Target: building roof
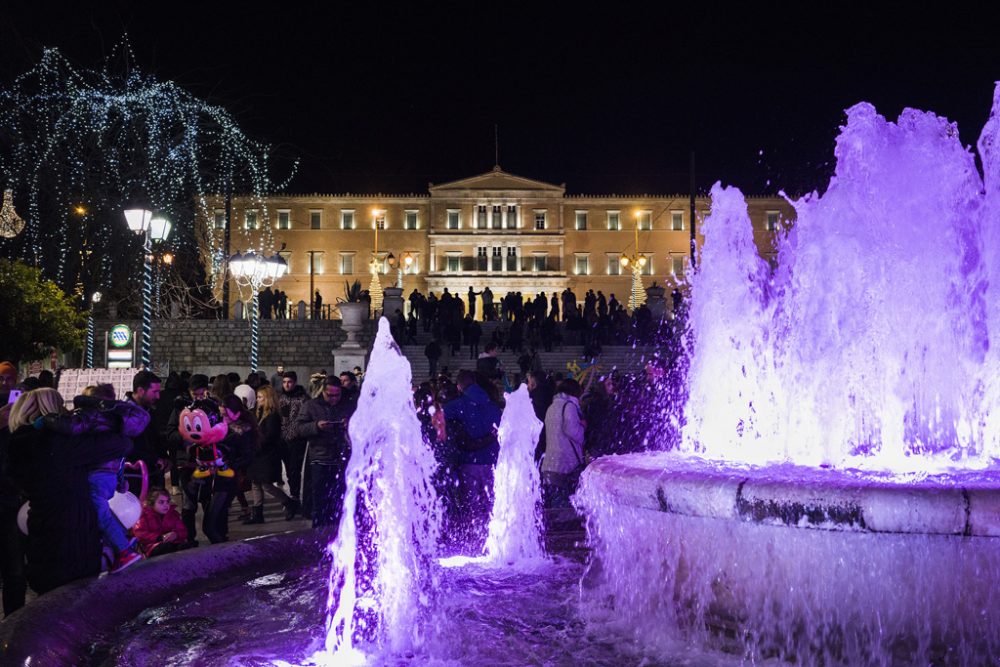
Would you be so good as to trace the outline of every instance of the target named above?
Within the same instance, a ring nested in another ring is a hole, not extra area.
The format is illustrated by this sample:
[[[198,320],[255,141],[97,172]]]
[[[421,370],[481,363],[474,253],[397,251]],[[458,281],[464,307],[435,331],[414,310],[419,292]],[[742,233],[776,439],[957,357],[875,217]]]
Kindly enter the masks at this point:
[[[438,185],[430,184],[428,188],[432,195],[446,194],[450,191],[461,190],[504,191],[530,191],[542,194],[561,196],[565,193],[565,184],[555,185],[536,180],[514,175],[503,171],[498,164],[492,171],[482,174]]]

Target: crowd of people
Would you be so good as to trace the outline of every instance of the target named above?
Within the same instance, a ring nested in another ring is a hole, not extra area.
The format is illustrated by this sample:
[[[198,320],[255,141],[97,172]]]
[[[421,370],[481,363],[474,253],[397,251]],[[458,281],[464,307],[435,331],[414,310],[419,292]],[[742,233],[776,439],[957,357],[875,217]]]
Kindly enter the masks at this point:
[[[301,385],[295,372],[278,367],[274,375],[171,373],[164,381],[146,369],[135,374],[126,400],[118,400],[115,386],[89,386],[68,410],[49,373],[20,381],[13,364],[0,363],[0,562],[5,615],[23,605],[27,585],[40,594],[74,580],[107,570],[117,574],[139,560],[199,546],[197,516],[201,512],[200,534],[212,544],[228,541],[230,508],[238,502],[244,524],[263,523],[265,494],[282,504],[285,518],[308,517],[314,527],[339,524],[350,445],[348,426],[358,402],[363,376],[360,368],[334,376],[321,371]],[[567,506],[582,469],[595,456],[666,446],[663,416],[652,409],[674,360],[654,358],[640,376],[590,374],[584,383],[559,373],[546,373],[536,355],[521,368],[536,414],[544,425],[536,451],[547,506]],[[445,510],[447,540],[456,547],[474,553],[482,548],[492,504],[493,472],[499,453],[498,426],[511,380],[496,358],[500,345],[492,339],[467,367],[454,374],[433,370],[429,379],[414,387],[414,401],[424,434],[440,465],[434,481]],[[129,490],[140,497],[143,467],[150,487],[138,523],[124,527],[109,504],[116,491]],[[17,526],[18,510],[28,501],[26,539]]]
[[[5,615],[23,606],[28,585],[39,595],[81,577],[120,572],[142,559],[198,546],[197,513],[202,512],[201,533],[212,544],[228,540],[230,507],[235,499],[242,507],[244,524],[264,523],[264,494],[273,496],[284,506],[286,520],[301,514],[311,518],[314,527],[337,522],[348,454],[347,422],[357,404],[358,377],[350,371],[339,376],[313,375],[310,391],[299,384],[295,371],[280,372],[271,380],[256,372],[243,379],[236,373],[215,375],[173,373],[164,381],[147,369],[136,373],[126,400],[116,400],[116,388],[106,384],[87,387],[68,409],[49,372],[20,381],[16,367],[3,361],[0,368],[0,569]],[[142,496],[144,474],[148,485],[140,518],[133,526],[125,526],[115,514],[111,501],[117,491]],[[18,512],[27,501],[27,537],[19,530]]]

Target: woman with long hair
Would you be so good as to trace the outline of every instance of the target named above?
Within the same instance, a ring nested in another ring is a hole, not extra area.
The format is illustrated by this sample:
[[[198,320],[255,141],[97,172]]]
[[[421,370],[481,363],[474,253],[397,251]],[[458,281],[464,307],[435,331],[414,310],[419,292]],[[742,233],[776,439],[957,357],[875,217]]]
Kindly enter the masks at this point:
[[[277,392],[268,384],[264,384],[257,388],[256,399],[256,414],[260,432],[259,445],[248,472],[252,485],[252,495],[251,518],[243,523],[255,524],[264,523],[263,505],[265,493],[279,500],[285,509],[285,520],[290,520],[299,512],[300,506],[298,500],[292,498],[275,485],[281,479],[282,451],[281,419]]]

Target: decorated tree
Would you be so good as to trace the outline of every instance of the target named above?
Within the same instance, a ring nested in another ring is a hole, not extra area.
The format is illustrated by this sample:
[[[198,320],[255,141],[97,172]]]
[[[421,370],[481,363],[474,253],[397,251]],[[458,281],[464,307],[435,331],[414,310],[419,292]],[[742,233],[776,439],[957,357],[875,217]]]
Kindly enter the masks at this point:
[[[193,268],[183,278],[196,290],[213,277],[226,252],[221,241],[207,226],[214,205],[236,194],[258,201],[266,219],[265,197],[281,186],[270,180],[271,147],[246,137],[228,112],[194,97],[174,83],[161,81],[142,72],[136,65],[126,40],[99,69],[76,69],[55,49],[45,49],[39,64],[0,90],[0,184],[13,191],[13,202],[25,222],[23,233],[0,239],[0,255],[24,258],[67,292],[84,296],[98,289],[119,302],[134,296],[142,263],[141,239],[127,232],[121,211],[136,204],[170,218],[174,230],[169,249],[179,256],[179,265]],[[266,232],[255,245],[247,238],[233,238],[232,243],[245,250],[260,244],[259,251],[271,251],[272,240]],[[211,298],[212,290],[202,289],[202,297]]]
[[[52,348],[68,351],[81,348],[84,333],[85,315],[75,306],[76,300],[69,296],[53,282],[44,278],[41,271],[18,261],[0,259],[0,316],[3,320],[4,333],[0,338],[0,359],[10,360],[16,363],[35,360],[47,356]]]

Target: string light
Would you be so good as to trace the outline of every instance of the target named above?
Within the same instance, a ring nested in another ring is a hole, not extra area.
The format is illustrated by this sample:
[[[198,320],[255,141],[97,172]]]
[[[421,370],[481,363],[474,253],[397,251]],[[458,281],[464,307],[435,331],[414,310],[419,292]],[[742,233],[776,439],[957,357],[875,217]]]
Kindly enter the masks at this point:
[[[126,36],[99,69],[74,69],[56,48],[45,49],[39,63],[0,92],[0,132],[19,140],[0,150],[0,177],[27,209],[22,252],[61,286],[76,285],[84,272],[91,276],[91,289],[130,277],[135,269],[120,260],[123,245],[136,243],[121,227],[121,212],[131,200],[141,196],[145,207],[164,213],[177,225],[176,244],[198,250],[215,289],[222,273],[214,270],[217,258],[224,257],[220,236],[212,232],[210,209],[227,192],[258,204],[265,213],[262,232],[250,237],[238,225],[231,225],[234,242],[266,253],[274,249],[263,201],[274,191],[284,188],[297,170],[297,161],[283,182],[273,182],[269,176],[271,146],[248,138],[227,111],[196,98],[172,82],[159,80],[139,70]],[[85,240],[91,259],[68,276],[67,259],[79,257]],[[0,250],[13,248],[0,237]]]
[[[12,238],[17,236],[23,231],[25,224],[22,218],[16,213],[13,203],[13,192],[8,188],[4,193],[2,205],[0,205],[0,237],[5,238]]]

